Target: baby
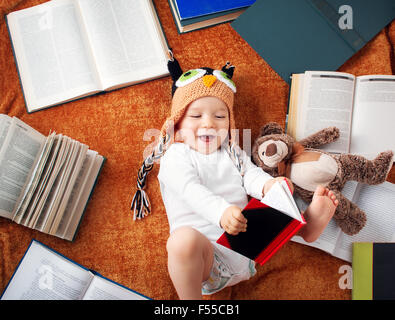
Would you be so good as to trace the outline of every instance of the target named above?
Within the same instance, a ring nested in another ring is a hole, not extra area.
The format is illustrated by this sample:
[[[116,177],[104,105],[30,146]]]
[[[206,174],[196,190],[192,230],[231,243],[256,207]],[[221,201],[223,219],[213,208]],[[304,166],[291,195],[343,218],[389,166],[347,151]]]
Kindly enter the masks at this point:
[[[251,162],[250,157],[238,147],[234,140],[235,129],[233,111],[234,96],[236,88],[232,79],[234,67],[227,64],[220,71],[207,68],[194,69],[183,73],[176,60],[169,62],[169,69],[174,82],[173,87],[172,112],[162,128],[162,138],[159,146],[140,170],[138,184],[139,189],[132,203],[140,215],[144,209],[149,210],[149,202],[143,190],[147,173],[151,168],[153,159],[160,158],[160,168],[158,176],[163,200],[167,213],[170,229],[170,235],[167,242],[168,266],[170,277],[180,299],[201,299],[203,294],[212,294],[253,276],[256,272],[255,262],[215,242],[225,231],[234,235],[247,230],[248,222],[241,212],[248,202],[248,195],[261,200],[275,182],[286,178],[292,189],[292,183],[285,177],[273,178]],[[308,242],[315,241],[325,228],[332,217],[338,203],[334,194],[325,187],[317,187],[311,204],[303,214],[307,223],[298,233]]]

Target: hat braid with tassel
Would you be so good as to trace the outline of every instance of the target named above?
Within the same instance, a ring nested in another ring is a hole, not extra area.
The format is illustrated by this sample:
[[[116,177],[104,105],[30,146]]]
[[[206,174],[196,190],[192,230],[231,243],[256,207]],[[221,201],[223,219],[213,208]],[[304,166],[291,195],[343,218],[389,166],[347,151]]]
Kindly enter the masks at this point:
[[[221,70],[216,70],[206,67],[190,70],[184,73],[183,72],[178,62],[170,52],[172,57],[168,62],[168,69],[173,80],[171,114],[167,119],[161,129],[161,135],[158,143],[151,154],[144,160],[142,165],[138,172],[137,183],[137,189],[131,203],[131,209],[134,213],[133,218],[134,220],[143,218],[151,212],[151,205],[145,190],[148,172],[152,170],[155,161],[162,157],[174,139],[174,127],[182,118],[189,104],[199,98],[207,96],[213,96],[219,98],[227,105],[229,113],[229,140],[225,148],[240,173],[243,174],[243,165],[240,153],[240,147],[234,142],[235,126],[233,110],[234,98],[236,91],[235,83],[231,80],[235,67],[228,62],[223,66]]]

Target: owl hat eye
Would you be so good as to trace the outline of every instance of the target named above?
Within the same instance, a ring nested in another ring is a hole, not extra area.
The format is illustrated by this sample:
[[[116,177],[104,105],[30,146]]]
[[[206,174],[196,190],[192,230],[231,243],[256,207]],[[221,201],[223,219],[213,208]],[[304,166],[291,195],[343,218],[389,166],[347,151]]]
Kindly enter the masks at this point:
[[[182,87],[189,84],[198,79],[204,76],[207,72],[206,70],[202,69],[192,69],[182,74],[179,79],[175,82],[176,87]]]
[[[235,93],[236,93],[236,87],[235,83],[231,80],[231,78],[228,73],[225,72],[221,70],[214,70],[213,73],[214,76],[219,80],[224,83]]]

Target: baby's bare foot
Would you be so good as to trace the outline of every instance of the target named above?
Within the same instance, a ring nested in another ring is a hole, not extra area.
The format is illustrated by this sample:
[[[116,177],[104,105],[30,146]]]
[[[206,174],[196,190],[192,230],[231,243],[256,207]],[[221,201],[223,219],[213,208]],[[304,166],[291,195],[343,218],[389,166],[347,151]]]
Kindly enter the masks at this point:
[[[328,202],[327,200],[321,198],[328,198],[332,201],[334,206],[337,207],[338,203],[339,203],[337,199],[335,194],[330,190],[327,188],[320,186],[318,186],[315,191],[313,195],[313,199],[312,202],[316,201],[319,202],[323,201]]]
[[[333,216],[334,213],[338,204],[338,200],[333,192],[327,188],[320,186],[318,186],[315,191],[313,197],[312,202],[306,210],[304,214],[305,219],[307,223],[305,227],[301,231],[300,235],[308,242],[312,242],[316,240],[321,234],[324,230]]]

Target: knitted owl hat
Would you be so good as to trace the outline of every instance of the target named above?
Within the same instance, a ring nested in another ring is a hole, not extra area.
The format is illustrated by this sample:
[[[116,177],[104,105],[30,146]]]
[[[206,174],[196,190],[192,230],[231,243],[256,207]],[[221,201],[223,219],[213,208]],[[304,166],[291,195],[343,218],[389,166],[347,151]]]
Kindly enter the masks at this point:
[[[221,70],[216,70],[206,67],[190,70],[184,73],[176,59],[173,57],[168,62],[168,69],[173,80],[172,91],[172,96],[171,113],[162,127],[159,142],[152,153],[144,160],[143,164],[138,173],[137,184],[137,190],[134,196],[131,204],[131,208],[134,212],[134,219],[140,219],[149,214],[151,210],[149,200],[144,188],[146,184],[147,174],[153,168],[154,161],[162,157],[168,147],[174,140],[174,129],[177,123],[182,119],[189,104],[199,98],[208,96],[217,97],[227,105],[229,113],[229,128],[228,143],[225,148],[231,157],[239,171],[242,171],[242,165],[240,159],[238,149],[234,141],[235,127],[233,108],[234,100],[234,95],[236,92],[236,87],[234,83],[231,79],[235,68],[228,62],[223,66]]]

